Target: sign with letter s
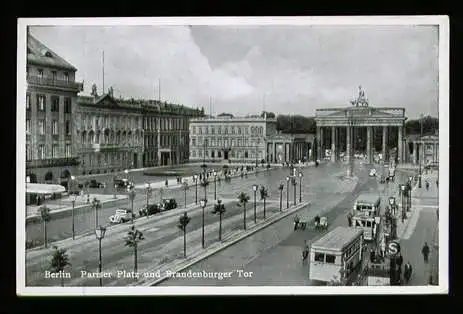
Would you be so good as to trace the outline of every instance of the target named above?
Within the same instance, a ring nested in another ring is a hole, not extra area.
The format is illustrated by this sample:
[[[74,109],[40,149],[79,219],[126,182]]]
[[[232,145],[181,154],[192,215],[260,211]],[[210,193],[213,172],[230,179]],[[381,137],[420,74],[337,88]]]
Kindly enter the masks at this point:
[[[395,241],[390,241],[388,245],[388,251],[389,255],[394,256],[400,253],[400,245],[399,243]]]

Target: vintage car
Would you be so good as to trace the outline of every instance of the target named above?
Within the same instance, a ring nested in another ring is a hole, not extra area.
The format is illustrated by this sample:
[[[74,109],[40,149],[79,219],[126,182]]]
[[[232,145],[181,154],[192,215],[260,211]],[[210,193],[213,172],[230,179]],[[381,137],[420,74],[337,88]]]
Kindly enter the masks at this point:
[[[369,176],[372,177],[376,176],[377,172],[376,173],[376,169],[372,168],[369,173]]]
[[[147,204],[149,205],[144,205],[139,211],[140,216],[150,216],[159,213],[161,210],[159,205],[157,204]]]
[[[99,182],[93,179],[91,180],[86,182],[86,186],[88,186],[90,188],[103,188],[105,187],[105,183]]]
[[[173,199],[163,199],[161,203],[160,205],[159,203],[160,211],[165,211],[177,208],[177,204],[176,200],[172,198]]]
[[[121,209],[117,209],[115,214],[110,216],[108,220],[112,223],[123,223],[131,220],[132,218],[132,212],[130,209],[120,208]]]

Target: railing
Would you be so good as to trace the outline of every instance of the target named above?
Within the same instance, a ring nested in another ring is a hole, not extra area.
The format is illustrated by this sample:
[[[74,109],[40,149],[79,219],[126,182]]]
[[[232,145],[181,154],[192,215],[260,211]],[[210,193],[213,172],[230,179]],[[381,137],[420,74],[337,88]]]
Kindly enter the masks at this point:
[[[30,84],[43,85],[53,87],[64,88],[68,88],[73,89],[79,91],[83,91],[83,83],[76,82],[72,81],[59,80],[50,78],[43,78],[36,76],[28,76],[26,81]]]
[[[43,168],[61,166],[70,166],[79,165],[79,161],[77,157],[67,157],[63,158],[59,158],[43,159],[38,159],[34,160],[26,161],[26,167],[29,168]]]

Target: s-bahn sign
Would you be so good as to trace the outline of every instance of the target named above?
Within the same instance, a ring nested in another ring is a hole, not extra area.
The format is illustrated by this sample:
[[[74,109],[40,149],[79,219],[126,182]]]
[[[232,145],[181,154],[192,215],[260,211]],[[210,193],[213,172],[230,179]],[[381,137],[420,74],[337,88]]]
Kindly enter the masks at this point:
[[[388,243],[388,253],[390,256],[394,256],[400,253],[401,247],[400,249],[400,244],[396,241],[392,241]]]

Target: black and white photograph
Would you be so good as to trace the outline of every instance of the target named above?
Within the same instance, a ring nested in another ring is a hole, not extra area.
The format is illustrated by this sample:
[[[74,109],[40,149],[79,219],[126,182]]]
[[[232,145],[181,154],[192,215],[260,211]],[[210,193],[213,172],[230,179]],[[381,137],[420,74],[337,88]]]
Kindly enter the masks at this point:
[[[18,18],[17,111],[17,259],[17,295],[325,294],[448,294],[449,88],[449,24],[447,16],[383,16],[319,17],[49,18]]]

